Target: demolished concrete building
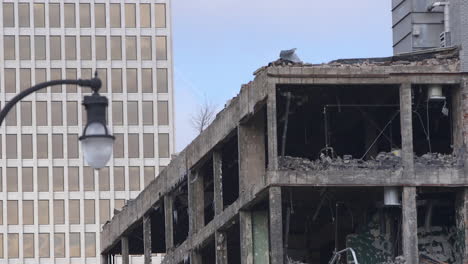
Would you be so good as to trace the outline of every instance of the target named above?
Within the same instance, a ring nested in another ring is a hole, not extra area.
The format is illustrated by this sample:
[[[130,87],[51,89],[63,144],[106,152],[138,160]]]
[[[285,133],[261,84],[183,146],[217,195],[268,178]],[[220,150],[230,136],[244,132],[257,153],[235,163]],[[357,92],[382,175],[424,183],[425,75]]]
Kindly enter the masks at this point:
[[[459,48],[444,48],[381,58],[336,60],[326,64],[303,64],[279,60],[257,70],[253,81],[245,85],[205,131],[171,161],[170,165],[135,199],[131,201],[103,227],[101,237],[102,263],[115,263],[115,256],[119,256],[125,264],[129,263],[129,255],[145,255],[145,263],[151,263],[151,254],[166,253],[163,264],[287,263],[359,263],[364,264],[387,263],[467,263],[468,183],[466,149],[468,122],[468,75],[460,71]]]

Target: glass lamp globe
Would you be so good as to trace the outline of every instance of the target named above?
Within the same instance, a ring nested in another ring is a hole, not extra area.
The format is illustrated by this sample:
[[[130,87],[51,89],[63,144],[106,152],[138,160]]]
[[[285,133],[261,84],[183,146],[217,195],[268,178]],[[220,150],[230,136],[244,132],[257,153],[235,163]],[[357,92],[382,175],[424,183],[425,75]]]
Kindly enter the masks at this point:
[[[81,139],[82,148],[85,161],[90,166],[95,169],[99,169],[105,167],[107,163],[110,159],[113,153],[113,149],[114,137],[110,133],[109,129],[105,124],[98,122],[93,122],[88,124]]]

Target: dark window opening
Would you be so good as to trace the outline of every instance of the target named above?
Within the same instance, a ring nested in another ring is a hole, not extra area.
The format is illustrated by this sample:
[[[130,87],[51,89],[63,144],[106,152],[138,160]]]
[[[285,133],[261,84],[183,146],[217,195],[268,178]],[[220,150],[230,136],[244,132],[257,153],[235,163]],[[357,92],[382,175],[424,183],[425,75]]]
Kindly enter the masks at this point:
[[[187,179],[174,191],[173,220],[174,244],[176,247],[180,245],[187,239],[189,231],[189,225],[188,202],[188,190]]]
[[[241,254],[240,227],[238,219],[236,219],[236,222],[231,227],[226,230],[227,248],[227,253],[228,263],[241,263]]]
[[[208,241],[206,245],[199,251],[200,256],[201,254],[202,262],[204,264],[216,264],[215,242],[215,241],[213,238],[212,240]]]
[[[166,253],[165,232],[166,232],[165,223],[165,213],[164,206],[157,206],[150,215],[151,219],[151,229],[152,249],[152,253]]]
[[[204,188],[204,222],[206,226],[214,217],[214,178],[213,163],[213,159],[210,159],[200,168],[199,173],[203,178]]]
[[[226,208],[237,200],[239,196],[239,168],[238,145],[238,138],[236,133],[222,148],[222,182],[223,204],[224,208]]]
[[[331,158],[341,158],[369,160],[376,158],[379,153],[401,149],[401,142],[399,104],[399,88],[395,86],[383,85],[349,85],[345,86],[329,85],[321,86],[279,86],[277,92],[277,125],[278,155],[318,160],[325,155]]]

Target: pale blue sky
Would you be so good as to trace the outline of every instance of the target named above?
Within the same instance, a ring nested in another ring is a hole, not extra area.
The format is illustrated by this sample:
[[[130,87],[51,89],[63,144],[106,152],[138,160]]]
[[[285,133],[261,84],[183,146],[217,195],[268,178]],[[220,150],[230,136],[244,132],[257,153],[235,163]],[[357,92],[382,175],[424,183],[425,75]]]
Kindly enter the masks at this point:
[[[208,100],[222,109],[226,101],[237,94],[242,84],[246,83],[253,79],[252,73],[260,67],[278,58],[281,49],[297,48],[298,55],[304,62],[319,63],[341,58],[390,56],[392,52],[391,19],[391,0],[385,0],[199,0],[173,0],[173,42],[175,82],[176,150],[181,151],[197,135],[190,125],[190,116],[204,100]]]

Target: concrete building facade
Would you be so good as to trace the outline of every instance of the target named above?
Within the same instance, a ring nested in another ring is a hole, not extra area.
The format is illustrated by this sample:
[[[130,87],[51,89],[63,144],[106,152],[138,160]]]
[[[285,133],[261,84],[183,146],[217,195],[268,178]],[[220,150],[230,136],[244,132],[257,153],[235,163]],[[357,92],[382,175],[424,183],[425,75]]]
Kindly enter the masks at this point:
[[[114,263],[117,257],[125,264],[135,255],[145,256],[145,263],[151,263],[151,254],[166,253],[162,263],[172,264],[281,263],[344,263],[393,263],[467,263],[468,186],[466,149],[468,124],[467,77],[461,70],[460,48],[444,48],[384,58],[346,59],[323,64],[294,63],[280,59],[256,71],[254,80],[243,86],[237,96],[230,101],[206,130],[172,160],[168,167],[103,228],[101,235],[102,264]]]
[[[85,111],[81,105],[82,99],[91,91],[73,86],[52,87],[29,96],[16,106],[0,129],[1,140],[0,215],[0,263],[100,263],[100,227],[130,199],[134,199],[147,184],[167,165],[174,150],[173,79],[171,8],[171,0],[146,0],[134,1],[112,0],[37,0],[33,1],[5,0],[0,4],[0,100],[1,107],[22,90],[45,80],[91,78],[96,70],[103,83],[101,94],[109,98],[108,124],[116,138],[113,156],[105,169],[94,171],[84,163],[78,139],[86,122]]]

